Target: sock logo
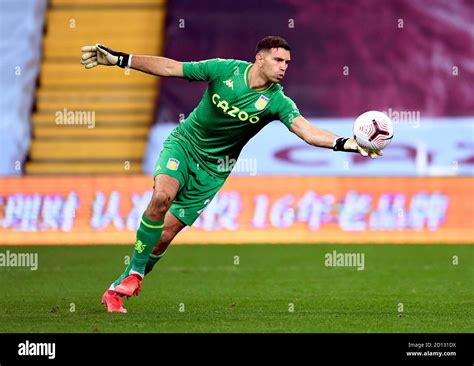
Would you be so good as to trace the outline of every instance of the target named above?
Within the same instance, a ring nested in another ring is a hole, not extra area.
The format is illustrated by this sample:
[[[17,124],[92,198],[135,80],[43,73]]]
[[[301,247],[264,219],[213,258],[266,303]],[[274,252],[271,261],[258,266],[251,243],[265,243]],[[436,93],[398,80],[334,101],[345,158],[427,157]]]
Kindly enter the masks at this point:
[[[147,245],[143,244],[141,240],[137,240],[135,245],[135,249],[140,255],[143,252],[146,246]]]

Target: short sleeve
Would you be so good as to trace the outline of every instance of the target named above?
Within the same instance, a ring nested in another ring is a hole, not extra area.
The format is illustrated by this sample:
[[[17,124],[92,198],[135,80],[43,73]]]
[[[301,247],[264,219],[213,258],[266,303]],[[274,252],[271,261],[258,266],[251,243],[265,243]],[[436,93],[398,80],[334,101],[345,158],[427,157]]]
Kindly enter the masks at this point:
[[[234,60],[229,60],[217,58],[212,59],[194,62],[183,62],[183,77],[189,80],[202,81],[209,81],[214,79],[224,74],[228,68],[229,64]]]
[[[302,114],[300,112],[293,100],[286,96],[284,96],[278,106],[277,114],[277,118],[288,128],[290,128],[292,120]]]

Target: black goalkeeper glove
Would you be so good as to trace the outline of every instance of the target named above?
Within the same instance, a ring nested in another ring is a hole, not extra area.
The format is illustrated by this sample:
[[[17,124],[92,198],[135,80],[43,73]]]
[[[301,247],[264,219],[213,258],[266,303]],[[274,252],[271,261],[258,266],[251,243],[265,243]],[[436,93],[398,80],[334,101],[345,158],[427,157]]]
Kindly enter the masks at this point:
[[[369,156],[374,159],[378,157],[384,155],[382,150],[375,151],[371,151],[357,144],[356,139],[350,138],[338,137],[335,141],[333,148],[334,151],[355,152],[359,153],[363,156]]]
[[[92,68],[98,65],[113,66],[117,65],[122,68],[129,67],[129,62],[131,55],[126,53],[118,52],[110,49],[100,44],[96,44],[95,46],[85,46],[80,49],[83,53],[81,59],[81,63],[88,69]]]

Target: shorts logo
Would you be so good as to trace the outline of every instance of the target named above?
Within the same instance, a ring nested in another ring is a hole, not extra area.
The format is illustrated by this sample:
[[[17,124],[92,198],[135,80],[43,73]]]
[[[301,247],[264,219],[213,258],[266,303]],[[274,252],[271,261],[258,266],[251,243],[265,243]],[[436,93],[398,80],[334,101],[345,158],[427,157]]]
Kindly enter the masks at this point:
[[[269,98],[263,95],[261,95],[257,100],[255,103],[255,108],[256,106],[257,110],[263,110],[267,105],[269,101]]]
[[[179,160],[173,158],[169,158],[169,159],[166,166],[169,170],[173,170],[174,171],[178,170],[179,164],[180,164]]]

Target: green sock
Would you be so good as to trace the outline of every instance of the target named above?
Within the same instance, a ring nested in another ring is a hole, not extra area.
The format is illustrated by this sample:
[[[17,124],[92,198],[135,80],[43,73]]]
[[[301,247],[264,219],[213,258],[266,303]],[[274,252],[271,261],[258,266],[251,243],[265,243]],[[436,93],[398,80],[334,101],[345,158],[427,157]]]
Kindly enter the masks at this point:
[[[131,262],[127,267],[125,271],[113,284],[114,287],[118,285],[123,279],[127,277],[132,270],[142,275],[142,277],[145,273],[145,268],[155,244],[159,241],[164,225],[164,219],[156,222],[149,219],[143,214],[137,234],[137,237]]]
[[[158,261],[164,256],[165,252],[162,253],[162,254],[158,256],[159,255],[150,254],[150,255],[146,264],[145,271],[145,275],[146,275],[153,270],[153,268]]]

